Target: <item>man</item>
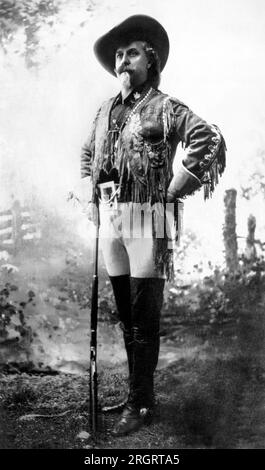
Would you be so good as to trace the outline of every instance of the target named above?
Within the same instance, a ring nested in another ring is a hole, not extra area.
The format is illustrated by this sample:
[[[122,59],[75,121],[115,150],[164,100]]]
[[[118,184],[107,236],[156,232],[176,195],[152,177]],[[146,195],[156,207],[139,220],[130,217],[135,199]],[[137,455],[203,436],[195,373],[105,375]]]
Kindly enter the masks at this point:
[[[167,227],[167,204],[173,204],[176,210],[178,198],[191,194],[203,185],[205,198],[210,196],[225,166],[225,144],[218,128],[208,124],[177,99],[168,96],[159,91],[160,73],[165,66],[169,51],[169,41],[166,31],[159,22],[149,16],[137,15],[130,17],[98,39],[94,47],[96,56],[105,69],[119,79],[121,91],[117,96],[102,104],[97,114],[89,137],[82,150],[81,171],[84,180],[92,183],[92,204],[100,196],[100,212],[102,236],[101,245],[106,266],[112,284],[127,353],[129,373],[129,398],[123,403],[113,407],[105,407],[105,411],[123,410],[113,432],[116,436],[128,434],[151,422],[155,403],[154,392],[154,376],[159,354],[159,326],[165,280],[172,278],[172,247],[167,229],[160,238],[157,234],[158,227]],[[186,157],[174,177],[172,169],[176,149],[179,142],[183,143],[188,151]],[[145,223],[151,229],[147,237],[135,236],[141,229],[141,218],[134,216],[142,212],[143,206]],[[120,222],[119,214],[134,221],[133,231],[125,234]],[[174,209],[175,222],[179,216]]]

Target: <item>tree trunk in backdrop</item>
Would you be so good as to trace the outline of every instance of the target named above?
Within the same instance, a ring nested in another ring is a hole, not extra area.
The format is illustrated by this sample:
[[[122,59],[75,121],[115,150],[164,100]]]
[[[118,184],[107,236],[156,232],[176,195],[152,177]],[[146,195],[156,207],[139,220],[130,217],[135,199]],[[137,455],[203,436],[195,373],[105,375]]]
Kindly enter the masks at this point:
[[[223,237],[225,249],[225,257],[227,269],[231,272],[237,271],[238,267],[238,248],[236,230],[236,201],[237,191],[234,189],[230,189],[225,192],[224,200],[225,210],[225,217],[223,229]]]

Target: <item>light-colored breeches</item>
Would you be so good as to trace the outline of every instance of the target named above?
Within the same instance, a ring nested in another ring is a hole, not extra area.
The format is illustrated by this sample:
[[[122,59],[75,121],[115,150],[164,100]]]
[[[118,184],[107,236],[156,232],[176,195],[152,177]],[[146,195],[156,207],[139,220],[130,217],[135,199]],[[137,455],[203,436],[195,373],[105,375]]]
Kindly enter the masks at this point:
[[[102,250],[107,271],[110,276],[118,276],[128,274],[133,277],[142,278],[166,278],[155,270],[153,255],[152,218],[154,216],[147,205],[143,205],[136,203],[119,203],[116,209],[100,204],[100,246]]]

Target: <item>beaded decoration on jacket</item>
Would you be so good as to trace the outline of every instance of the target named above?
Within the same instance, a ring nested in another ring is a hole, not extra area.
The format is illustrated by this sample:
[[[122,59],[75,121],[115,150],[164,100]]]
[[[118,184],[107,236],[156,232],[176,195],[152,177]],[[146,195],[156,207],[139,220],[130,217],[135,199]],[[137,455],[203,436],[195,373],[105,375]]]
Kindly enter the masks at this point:
[[[133,116],[141,105],[147,100],[151,93],[152,89],[153,88],[149,88],[149,89],[147,92],[140,101],[136,102],[135,106],[133,108],[128,115],[125,120],[122,124],[120,128],[120,132],[123,129],[132,118]]]
[[[107,157],[104,161],[102,167],[106,174],[110,174],[112,170],[115,166],[116,159],[118,146],[118,142],[122,131],[125,127],[130,121],[130,124],[134,125],[134,117],[136,117],[136,113],[138,110],[150,96],[152,89],[153,88],[149,88],[149,89],[142,98],[142,99],[137,101],[131,110],[119,124],[117,119],[113,120],[115,124],[113,128],[108,130],[107,134],[108,138],[108,150]],[[136,99],[140,97],[135,93]]]

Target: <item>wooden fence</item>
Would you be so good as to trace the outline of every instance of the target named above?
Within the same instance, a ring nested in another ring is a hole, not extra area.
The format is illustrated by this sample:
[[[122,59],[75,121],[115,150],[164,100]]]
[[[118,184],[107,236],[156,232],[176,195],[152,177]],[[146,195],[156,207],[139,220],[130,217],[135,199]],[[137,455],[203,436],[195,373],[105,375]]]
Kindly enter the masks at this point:
[[[1,211],[0,214],[0,249],[5,249],[10,250],[13,252],[17,252],[24,244],[33,240],[39,239],[41,235],[39,224],[33,223],[30,211],[27,207],[22,207],[18,201],[14,201],[13,205],[9,210]]]

